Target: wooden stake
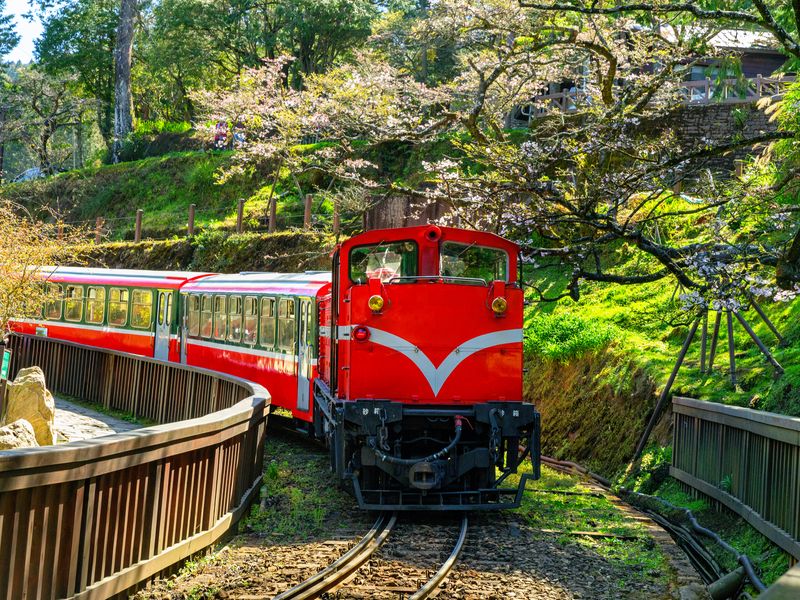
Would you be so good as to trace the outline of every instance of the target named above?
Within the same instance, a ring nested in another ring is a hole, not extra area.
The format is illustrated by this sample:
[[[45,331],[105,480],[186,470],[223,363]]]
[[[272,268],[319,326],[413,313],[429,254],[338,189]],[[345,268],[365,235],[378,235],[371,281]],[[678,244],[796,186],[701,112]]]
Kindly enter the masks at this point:
[[[243,215],[245,199],[241,198],[238,200],[237,211],[237,222],[236,229],[237,233],[243,233]]]
[[[102,229],[104,221],[103,218],[98,216],[96,219],[95,240],[95,243],[98,244],[101,242],[102,236]]]
[[[744,170],[744,161],[742,160],[736,159],[738,160],[734,160],[735,174],[736,178],[740,178],[743,176]]]
[[[764,322],[769,328],[778,340],[779,344],[783,345],[785,341],[783,337],[779,331],[776,327],[764,312],[758,303],[755,299],[751,297],[750,302],[753,307]]]
[[[705,375],[706,357],[707,344],[708,324],[708,311],[706,310],[703,316],[703,321],[701,335],[701,343],[700,366],[700,373]]]
[[[187,230],[187,234],[190,238],[194,236],[195,226],[195,220],[196,204],[190,204],[189,209],[188,221]]]
[[[681,349],[676,362],[645,429],[638,443],[633,457],[629,466],[640,457],[652,431],[659,419],[665,407],[667,398],[697,330],[701,319],[698,316],[693,323]]]
[[[730,376],[732,385],[736,387],[735,349],[735,345],[733,333],[733,319],[730,308],[727,312],[728,348],[729,346]]]
[[[313,198],[313,194],[305,194],[304,219],[304,229],[309,230],[311,227],[311,215]]]
[[[767,359],[779,374],[783,374],[784,370],[771,353],[766,347],[745,319],[738,311],[734,311],[734,314],[750,336]]]
[[[135,235],[134,242],[141,242],[142,230],[142,222],[143,210],[138,209],[136,213],[135,228]]]
[[[64,230],[64,226],[62,222],[58,221],[57,232],[57,238],[59,241],[63,239]]]
[[[717,349],[717,346],[719,338],[719,334],[721,322],[721,312],[717,311],[713,330],[710,350],[709,357],[708,368],[708,372],[711,373]]]

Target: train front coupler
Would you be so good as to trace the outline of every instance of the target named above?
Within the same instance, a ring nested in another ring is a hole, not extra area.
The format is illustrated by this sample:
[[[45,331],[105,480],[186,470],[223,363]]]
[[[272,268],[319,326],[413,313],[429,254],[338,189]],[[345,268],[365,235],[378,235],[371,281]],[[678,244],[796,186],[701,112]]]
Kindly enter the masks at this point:
[[[337,464],[347,467],[337,469],[342,477],[351,481],[356,496],[363,508],[414,508],[435,506],[440,509],[497,508],[519,505],[519,488],[501,490],[498,485],[517,469],[518,465],[528,455],[532,457],[533,472],[523,476],[522,487],[526,479],[539,477],[539,416],[532,405],[518,402],[494,402],[463,406],[404,405],[398,402],[373,400],[340,403],[337,409]],[[512,503],[503,503],[499,498],[510,493],[516,496]],[[525,451],[519,449],[523,439],[527,442]]]

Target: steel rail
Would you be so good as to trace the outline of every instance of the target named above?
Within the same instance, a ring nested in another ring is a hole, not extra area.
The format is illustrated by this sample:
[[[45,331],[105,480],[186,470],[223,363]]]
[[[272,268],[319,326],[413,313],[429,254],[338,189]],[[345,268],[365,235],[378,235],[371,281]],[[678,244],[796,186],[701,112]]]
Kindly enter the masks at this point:
[[[454,548],[448,558],[430,580],[419,590],[409,597],[409,600],[425,600],[437,589],[449,574],[451,570],[462,550],[466,536],[468,527],[468,517],[464,514],[461,524],[460,532]]]
[[[371,556],[385,541],[397,520],[397,514],[393,513],[389,519],[384,514],[378,519],[366,535],[351,549],[327,567],[294,587],[276,596],[272,600],[305,600],[319,597],[323,594],[332,590],[348,578],[368,560]]]

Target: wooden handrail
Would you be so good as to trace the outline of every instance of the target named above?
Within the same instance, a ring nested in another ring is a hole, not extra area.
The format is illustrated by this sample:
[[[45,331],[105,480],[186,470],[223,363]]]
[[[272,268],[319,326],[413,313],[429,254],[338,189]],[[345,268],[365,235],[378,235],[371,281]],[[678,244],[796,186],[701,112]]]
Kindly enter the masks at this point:
[[[34,364],[44,368],[50,389],[141,415],[163,415],[169,422],[124,433],[56,446],[0,452],[0,572],[0,597],[105,598],[128,590],[218,540],[240,519],[260,488],[269,393],[262,386],[233,377],[200,369],[34,336],[12,336],[10,344],[14,350],[12,372]]]
[[[800,468],[800,419],[756,410],[676,397],[673,401],[673,454],[670,474],[685,485],[736,512],[770,540],[796,559],[800,559]]]

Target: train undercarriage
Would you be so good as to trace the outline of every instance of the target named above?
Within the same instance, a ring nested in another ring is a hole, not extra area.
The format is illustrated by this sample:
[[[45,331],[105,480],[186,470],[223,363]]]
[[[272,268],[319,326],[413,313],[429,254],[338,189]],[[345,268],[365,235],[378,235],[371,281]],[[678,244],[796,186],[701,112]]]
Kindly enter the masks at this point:
[[[467,406],[413,405],[383,400],[336,401],[332,398],[323,384],[319,383],[315,395],[317,417],[315,427],[317,437],[325,437],[331,452],[331,466],[341,482],[356,498],[361,508],[372,510],[480,510],[518,507],[527,480],[539,478],[540,417],[533,405],[519,402],[489,402]],[[515,486],[509,485],[509,477],[517,472],[519,465],[530,456],[533,470],[521,474]]]

